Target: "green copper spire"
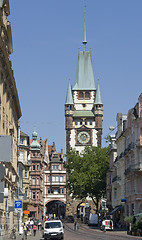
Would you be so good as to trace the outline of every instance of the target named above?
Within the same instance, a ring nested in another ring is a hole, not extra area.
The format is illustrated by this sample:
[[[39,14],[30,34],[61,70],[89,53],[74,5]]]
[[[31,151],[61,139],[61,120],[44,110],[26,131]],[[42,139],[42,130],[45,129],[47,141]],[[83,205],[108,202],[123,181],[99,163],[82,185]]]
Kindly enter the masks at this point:
[[[40,150],[40,145],[37,140],[37,133],[35,130],[32,135],[32,138],[33,140],[30,146],[32,150]]]
[[[66,100],[65,104],[73,104],[72,91],[70,82],[70,78],[69,80],[67,92]]]
[[[96,93],[95,104],[104,104],[102,102],[100,89],[99,80],[98,78],[98,83]]]
[[[78,58],[76,72],[75,80],[73,90],[95,90],[95,85],[93,69],[92,62],[91,52],[89,51],[80,51],[78,54]]]
[[[92,62],[91,52],[90,51],[86,51],[86,43],[87,45],[86,36],[86,27],[85,10],[84,12],[84,42],[83,40],[84,47],[84,51],[80,51],[78,54],[78,58],[76,71],[75,80],[73,88],[73,90],[96,90],[95,85],[93,69]]]

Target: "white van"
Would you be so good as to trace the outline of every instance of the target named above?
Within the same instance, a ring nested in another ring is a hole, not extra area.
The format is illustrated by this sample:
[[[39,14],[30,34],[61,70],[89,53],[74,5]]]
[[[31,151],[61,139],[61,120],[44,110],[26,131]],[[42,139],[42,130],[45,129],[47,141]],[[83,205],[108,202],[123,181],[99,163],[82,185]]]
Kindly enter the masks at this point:
[[[45,221],[44,223],[43,236],[44,240],[51,239],[64,239],[64,232],[62,222],[59,220],[52,220],[48,221]]]
[[[90,213],[89,218],[88,225],[98,225],[98,216],[99,215],[95,214]]]

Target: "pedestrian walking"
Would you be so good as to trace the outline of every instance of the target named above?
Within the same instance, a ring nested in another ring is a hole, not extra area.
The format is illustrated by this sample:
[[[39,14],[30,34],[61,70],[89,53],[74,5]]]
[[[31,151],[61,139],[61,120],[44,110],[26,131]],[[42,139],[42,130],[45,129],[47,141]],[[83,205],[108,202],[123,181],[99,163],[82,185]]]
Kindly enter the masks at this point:
[[[28,222],[27,227],[27,231],[28,231],[27,235],[31,235],[31,227],[30,222]]]
[[[27,239],[27,226],[24,222],[24,239]]]
[[[36,236],[36,233],[37,227],[34,223],[33,228],[34,236]]]
[[[74,225],[74,231],[78,230],[77,229],[77,220],[75,218]]]

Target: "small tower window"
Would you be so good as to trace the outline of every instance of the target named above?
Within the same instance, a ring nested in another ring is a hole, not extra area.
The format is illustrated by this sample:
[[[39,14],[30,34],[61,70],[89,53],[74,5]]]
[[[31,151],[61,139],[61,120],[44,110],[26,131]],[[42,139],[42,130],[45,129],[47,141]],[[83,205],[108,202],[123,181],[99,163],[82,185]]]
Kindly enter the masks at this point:
[[[79,99],[83,99],[83,92],[79,92]]]
[[[90,99],[90,95],[89,92],[85,92],[85,99]]]
[[[82,104],[83,108],[85,108],[86,104]]]

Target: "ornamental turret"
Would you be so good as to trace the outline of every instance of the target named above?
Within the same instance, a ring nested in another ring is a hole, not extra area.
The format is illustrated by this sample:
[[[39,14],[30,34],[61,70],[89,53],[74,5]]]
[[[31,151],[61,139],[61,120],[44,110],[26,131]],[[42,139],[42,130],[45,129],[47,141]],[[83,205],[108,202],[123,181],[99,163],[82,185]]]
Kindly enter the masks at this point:
[[[101,139],[102,131],[103,115],[103,103],[102,101],[100,88],[99,79],[98,82],[96,93],[94,108],[95,120],[96,124],[96,128],[98,132],[97,135],[98,135],[99,143],[97,144],[101,145]]]
[[[33,140],[30,146],[31,148],[31,150],[40,151],[41,146],[40,145],[37,140],[37,133],[35,130],[32,134],[32,140]]]

